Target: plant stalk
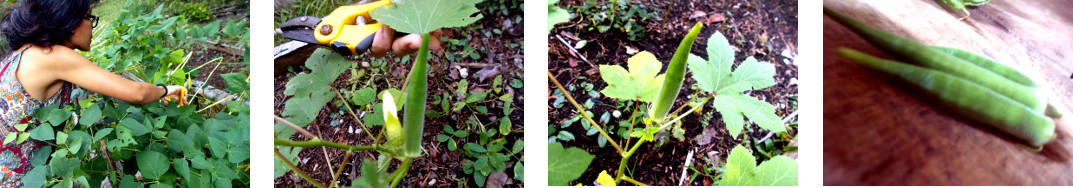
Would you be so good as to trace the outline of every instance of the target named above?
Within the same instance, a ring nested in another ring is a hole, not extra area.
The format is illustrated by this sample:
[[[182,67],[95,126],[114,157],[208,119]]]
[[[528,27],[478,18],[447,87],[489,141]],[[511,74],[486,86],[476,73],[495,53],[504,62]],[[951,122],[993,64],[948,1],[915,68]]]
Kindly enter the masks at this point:
[[[322,183],[317,182],[307,175],[288,160],[280,153],[279,153],[278,149],[275,149],[274,152],[276,157],[284,163],[284,165],[290,169],[298,175],[315,186],[319,188],[325,188],[325,187]]]
[[[392,176],[394,176],[394,178],[390,186],[392,188],[393,188],[397,187],[403,177],[407,174],[409,169],[412,162],[412,158],[407,157]]]
[[[288,126],[302,134],[312,139],[317,137],[309,132],[284,119],[278,116],[274,116],[275,120]]]
[[[425,110],[427,95],[427,63],[429,52],[429,41],[430,35],[426,33],[421,35],[422,41],[416,60],[410,73],[410,80],[408,81],[404,107],[403,129],[405,138],[403,155],[409,157],[421,156],[421,143],[424,124]]]
[[[644,139],[639,139],[631,149],[623,155],[622,159],[620,162],[618,170],[616,176],[615,183],[617,184],[621,181],[624,176],[625,166],[629,159],[632,155],[645,141]]]
[[[319,138],[315,138],[309,141],[297,141],[283,140],[278,138],[274,138],[274,144],[278,146],[303,147],[316,147],[321,146],[349,150],[353,151],[374,150],[391,154],[396,155],[395,151],[384,147],[380,147],[379,145],[367,146],[356,146],[346,145],[328,141],[320,140]]]
[[[549,71],[548,73],[548,77],[563,94],[568,100],[583,116],[587,120],[594,126],[597,128],[601,135],[605,137],[609,143],[611,143],[614,148],[621,154],[619,155],[624,155],[625,151],[602,129],[602,126],[592,119],[585,111],[574,99],[555,78]]]
[[[703,107],[712,97],[713,96],[709,96],[704,99],[701,103],[695,106],[688,111],[670,121],[666,122],[658,128],[661,130],[676,122],[680,121],[683,118],[687,116],[693,112],[697,109]]]
[[[632,183],[636,185],[643,186],[650,186],[650,185],[642,183],[638,181],[628,177],[623,177],[623,180],[627,180],[625,181]]]

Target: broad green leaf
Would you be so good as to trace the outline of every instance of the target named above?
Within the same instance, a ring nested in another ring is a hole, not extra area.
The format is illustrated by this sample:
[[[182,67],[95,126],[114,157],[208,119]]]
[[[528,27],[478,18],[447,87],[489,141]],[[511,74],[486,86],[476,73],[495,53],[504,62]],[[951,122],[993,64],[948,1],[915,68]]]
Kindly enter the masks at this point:
[[[115,129],[111,128],[104,128],[95,133],[94,140],[100,140],[110,134]]]
[[[136,154],[137,165],[138,163],[138,168],[144,177],[150,179],[159,179],[170,167],[170,162],[165,155],[154,151],[141,151]]]
[[[69,111],[64,109],[54,109],[49,112],[47,120],[50,125],[55,126],[59,126],[69,118],[72,114],[73,113]]]
[[[516,180],[524,182],[524,164],[520,161],[516,162],[513,168],[515,170],[513,171],[515,176],[514,177]]]
[[[250,82],[247,81],[248,76],[242,73],[236,72],[232,72],[234,73],[221,74],[220,77],[223,78],[227,86],[226,90],[230,93],[235,95],[239,95],[244,92],[249,92],[249,86]]]
[[[725,37],[719,33],[713,33],[709,39],[706,48],[709,59],[705,60],[694,55],[690,55],[688,67],[693,73],[693,77],[702,90],[714,93],[713,107],[721,114],[731,135],[737,137],[745,124],[742,116],[744,115],[764,129],[780,132],[785,131],[785,127],[775,113],[774,106],[750,96],[744,95],[743,92],[749,90],[758,90],[772,86],[776,83],[773,78],[775,71],[774,65],[766,62],[758,62],[752,57],[748,57],[732,71],[734,64],[734,52]]]
[[[603,186],[617,186],[613,177],[608,174],[606,170],[603,170],[598,176],[596,180],[596,182]]]
[[[177,172],[181,175],[183,179],[189,179],[190,173],[190,166],[186,159],[180,158],[176,158],[172,160],[176,171]]]
[[[53,131],[52,127],[47,125],[38,125],[37,127],[30,131],[30,137],[36,140],[46,141],[55,139],[55,134]]]
[[[48,158],[52,152],[52,148],[51,146],[47,146],[34,151],[33,157],[30,162],[31,166],[38,167],[47,163]]]
[[[40,188],[49,180],[45,178],[48,174],[48,167],[44,166],[39,166],[41,167],[37,167],[30,171],[22,177],[21,182],[25,188]]]
[[[732,149],[731,153],[727,160],[726,169],[719,185],[724,186],[797,186],[797,162],[790,158],[785,156],[777,156],[768,161],[764,161],[759,167],[755,166],[755,157],[744,147],[739,145]]]
[[[559,1],[557,0],[552,0],[548,2],[548,33],[556,24],[568,21],[571,17],[568,11],[564,9],[560,8],[554,5]]]
[[[365,105],[369,104],[375,101],[376,97],[376,93],[375,89],[371,88],[364,88],[355,92],[351,100],[354,104],[352,105],[359,105],[357,106]]]
[[[130,130],[130,134],[131,132],[133,136],[140,136],[150,132],[147,127],[140,122],[138,122],[138,121],[128,117],[120,121],[119,126],[124,127],[129,130]]]
[[[663,81],[664,75],[658,74],[662,67],[662,63],[658,61],[654,55],[644,50],[628,59],[627,64],[629,71],[620,66],[614,65],[600,65],[600,74],[602,78],[609,85],[601,91],[605,96],[615,98],[627,100],[638,100],[646,102],[653,102],[658,92],[660,85]]]
[[[25,131],[28,126],[28,124],[17,124],[16,126],[15,124],[16,130],[17,130],[21,132]]]
[[[56,132],[56,138],[55,136],[56,141],[56,144],[63,145],[64,145],[67,143],[69,135],[63,132]]]
[[[363,118],[363,122],[368,126],[377,126],[384,125],[384,114],[382,106],[382,103],[374,103],[371,108],[372,112],[368,114],[366,114]]]
[[[727,129],[733,137],[737,137],[743,129],[744,122],[742,116],[745,116],[762,128],[777,132],[786,131],[779,117],[775,113],[774,106],[750,96],[742,94],[729,94],[727,95],[719,95],[713,99],[713,105],[719,112],[726,124]]]
[[[763,186],[797,186],[798,178],[797,162],[790,158],[785,156],[776,156],[767,161],[765,161],[758,166],[756,170],[756,180],[754,185]]]
[[[755,159],[746,147],[739,145],[732,149],[731,154],[728,156],[725,171],[719,185],[728,186],[735,186],[748,185],[749,178],[755,175]]]
[[[595,157],[584,150],[574,147],[568,148],[564,148],[561,143],[556,142],[548,145],[548,165],[548,185],[553,186],[565,186],[568,182],[579,178]]]
[[[92,125],[100,120],[103,114],[97,104],[94,104],[82,111],[79,121],[78,121],[80,125],[87,126],[87,127]]]
[[[465,149],[471,152],[476,152],[480,153],[487,152],[486,148],[485,148],[480,145],[472,143],[468,143],[464,144],[464,146]]]
[[[14,141],[15,141],[18,136],[19,135],[15,132],[9,132],[5,137],[3,141],[4,146],[5,145]]]
[[[336,93],[332,92],[331,83],[335,81],[342,72],[347,69],[352,63],[342,56],[329,50],[323,49],[317,49],[307,60],[305,64],[307,68],[312,69],[311,73],[305,73],[299,74],[293,77],[287,82],[284,94],[294,96],[285,103],[285,107],[282,115],[289,121],[300,126],[304,126],[314,121],[318,114],[325,104],[332,100]],[[291,135],[276,135],[288,139]]]
[[[67,158],[65,153],[58,157],[54,156],[50,161],[49,164],[51,171],[54,176],[68,177],[72,175],[74,169],[80,167],[78,158]],[[58,149],[57,152],[61,152]]]
[[[29,133],[24,133],[26,132],[18,134],[18,138],[16,143],[18,144],[22,144],[24,142],[29,138],[31,134]]]
[[[482,18],[482,15],[470,16],[479,11],[474,5],[484,0],[394,0],[394,4],[381,7],[369,12],[373,19],[385,24],[398,31],[402,32],[418,34],[425,34],[441,28],[459,27],[468,25]]]

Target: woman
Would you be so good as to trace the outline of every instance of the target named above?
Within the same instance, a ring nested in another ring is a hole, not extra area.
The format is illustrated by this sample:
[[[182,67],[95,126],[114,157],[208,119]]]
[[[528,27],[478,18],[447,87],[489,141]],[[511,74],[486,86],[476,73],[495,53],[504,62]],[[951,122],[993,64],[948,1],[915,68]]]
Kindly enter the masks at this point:
[[[98,18],[90,13],[91,0],[21,0],[0,21],[0,30],[9,52],[0,64],[0,139],[15,130],[14,125],[25,123],[36,124],[32,116],[34,111],[44,106],[59,104],[65,105],[71,102],[74,87],[79,87],[124,101],[136,104],[151,103],[166,97],[177,99],[182,87],[157,85],[132,81],[102,69],[74,50],[90,51],[92,28],[97,25]],[[10,143],[0,146],[0,187],[20,186],[19,181],[23,174],[31,170],[28,162],[34,150],[45,144],[28,141],[21,144]]]

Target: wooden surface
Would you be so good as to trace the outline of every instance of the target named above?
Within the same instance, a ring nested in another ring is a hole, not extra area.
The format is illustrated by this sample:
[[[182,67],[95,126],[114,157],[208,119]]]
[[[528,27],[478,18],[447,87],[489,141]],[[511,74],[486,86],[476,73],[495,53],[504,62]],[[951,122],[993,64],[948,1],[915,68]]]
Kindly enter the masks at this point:
[[[972,16],[963,21],[956,20],[964,13],[953,12],[936,0],[869,1],[847,0],[826,0],[823,5],[880,29],[930,45],[955,47],[978,53],[1015,67],[1040,82],[1052,104],[1056,104],[1067,117],[1056,120],[1058,138],[1039,152],[1033,152],[1011,137],[993,129],[944,113],[905,89],[897,80],[849,62],[835,54],[836,47],[846,47],[884,58],[893,59],[824,14],[823,50],[824,64],[824,141],[824,185],[1073,185],[1073,122],[1073,78],[1073,33],[1073,1],[1062,0],[1030,1],[994,0],[983,6],[970,9]]]

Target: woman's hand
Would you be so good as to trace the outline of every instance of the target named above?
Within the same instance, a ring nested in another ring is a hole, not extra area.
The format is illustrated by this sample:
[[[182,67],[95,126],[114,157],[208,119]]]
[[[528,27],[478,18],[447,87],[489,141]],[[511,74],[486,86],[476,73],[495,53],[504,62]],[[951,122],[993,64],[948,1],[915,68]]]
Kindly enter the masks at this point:
[[[161,100],[161,102],[165,105],[169,104],[170,101],[178,101],[180,106],[181,105],[185,105],[186,97],[186,90],[184,87],[176,85],[173,85],[169,86],[164,86],[167,88],[167,92]]]
[[[401,56],[412,53],[420,49],[421,42],[421,38],[419,34],[411,34],[398,38],[394,38],[395,31],[386,25],[382,25],[378,30],[369,51],[371,56],[378,58],[385,56],[389,51],[397,56]],[[442,51],[442,42],[440,39],[442,35],[442,30],[435,30],[430,33],[429,49],[435,51]]]

